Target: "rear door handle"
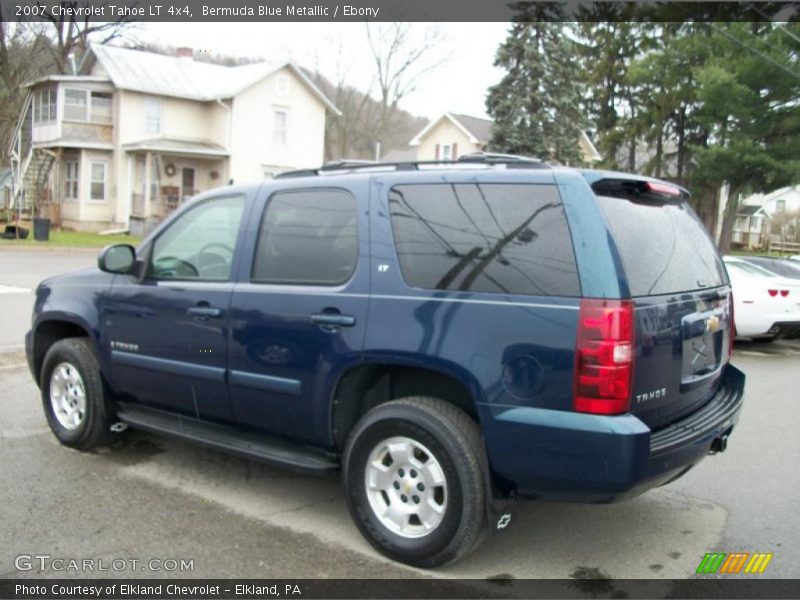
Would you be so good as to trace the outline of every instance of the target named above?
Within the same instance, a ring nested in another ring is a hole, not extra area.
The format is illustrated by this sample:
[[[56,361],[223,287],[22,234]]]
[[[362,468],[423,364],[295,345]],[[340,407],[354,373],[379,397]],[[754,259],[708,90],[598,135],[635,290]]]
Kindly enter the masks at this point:
[[[313,323],[324,326],[334,326],[351,327],[355,325],[356,320],[354,316],[330,313],[313,314],[310,318]]]
[[[218,317],[222,314],[220,309],[206,306],[198,306],[187,309],[187,314],[196,317],[203,317],[207,318],[214,317]]]

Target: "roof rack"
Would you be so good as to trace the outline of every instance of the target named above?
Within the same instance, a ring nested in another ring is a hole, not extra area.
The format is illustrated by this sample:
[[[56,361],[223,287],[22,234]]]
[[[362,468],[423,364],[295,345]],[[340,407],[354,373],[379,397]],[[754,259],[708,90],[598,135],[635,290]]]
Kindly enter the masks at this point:
[[[275,178],[292,178],[314,176],[339,173],[348,173],[356,171],[382,171],[386,170],[397,171],[408,171],[421,170],[420,167],[479,165],[493,166],[498,165],[503,165],[507,168],[549,168],[548,164],[537,158],[507,154],[478,152],[464,155],[455,160],[437,160],[415,161],[385,162],[365,160],[345,160],[329,161],[319,168],[294,170],[278,174]]]

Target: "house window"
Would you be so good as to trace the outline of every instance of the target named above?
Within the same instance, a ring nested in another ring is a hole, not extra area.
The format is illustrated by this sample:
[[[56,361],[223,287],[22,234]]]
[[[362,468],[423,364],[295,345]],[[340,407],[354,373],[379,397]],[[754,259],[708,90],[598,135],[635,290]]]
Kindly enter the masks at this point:
[[[145,133],[157,134],[160,133],[161,109],[161,103],[159,99],[155,98],[145,98]]]
[[[776,203],[776,213],[781,213],[785,212],[785,208],[786,202],[785,200],[777,200]]]
[[[108,93],[92,92],[91,97],[90,120],[95,123],[111,123],[112,117],[112,95]]]
[[[78,198],[79,160],[69,160],[65,162],[66,173],[65,176],[65,198],[69,200],[73,200]]]
[[[107,166],[105,162],[101,162],[91,161],[91,176],[90,199],[96,201],[106,201],[106,186]]]
[[[750,227],[750,231],[756,233],[754,232],[759,232],[761,229],[761,219],[756,217],[752,217],[754,218],[751,218]]]
[[[274,119],[273,140],[275,144],[285,145],[287,138],[287,110],[275,110]]]
[[[56,91],[52,89],[39,90],[33,97],[34,123],[41,123],[56,121]]]
[[[111,123],[111,105],[112,95],[108,93],[94,92],[78,89],[65,89],[64,102],[64,119],[75,121],[89,121],[97,123]]]
[[[71,120],[86,121],[88,117],[88,90],[65,89],[64,106],[64,119]]]
[[[442,147],[441,156],[441,160],[451,160],[452,158],[452,146],[449,144],[444,144]]]

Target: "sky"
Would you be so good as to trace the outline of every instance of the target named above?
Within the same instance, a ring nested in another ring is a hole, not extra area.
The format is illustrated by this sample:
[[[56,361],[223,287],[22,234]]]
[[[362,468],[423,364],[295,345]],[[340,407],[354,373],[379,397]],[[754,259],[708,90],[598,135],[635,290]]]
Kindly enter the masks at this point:
[[[142,42],[160,43],[175,47],[186,46],[211,53],[281,61],[289,60],[313,70],[317,69],[333,81],[343,74],[346,82],[364,91],[371,85],[374,70],[364,23],[141,23],[131,35]],[[410,26],[411,43],[422,40],[431,27],[437,28],[440,39],[428,55],[432,63],[444,62],[421,77],[416,89],[401,102],[401,107],[418,116],[433,118],[446,111],[485,117],[485,97],[487,88],[500,80],[504,72],[492,66],[497,47],[506,37],[507,23],[415,23]]]

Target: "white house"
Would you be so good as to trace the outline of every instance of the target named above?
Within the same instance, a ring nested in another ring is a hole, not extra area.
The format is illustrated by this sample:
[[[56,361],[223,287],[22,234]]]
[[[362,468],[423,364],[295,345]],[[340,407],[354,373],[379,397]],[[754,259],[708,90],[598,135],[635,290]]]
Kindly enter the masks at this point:
[[[790,227],[797,229],[800,224],[800,185],[783,187],[768,194],[757,194],[744,198],[737,209],[732,235],[732,243],[747,248],[763,248],[767,246],[770,236],[775,241],[780,241],[786,234],[785,228]]]
[[[29,208],[36,202],[58,208],[63,226],[79,230],[130,229],[137,234],[161,219],[187,197],[224,184],[266,178],[287,170],[323,163],[325,111],[339,115],[339,111],[293,62],[264,62],[232,67],[194,61],[192,49],[180,48],[176,57],[105,45],[92,45],[75,75],[52,75],[28,84],[29,92],[10,153],[15,183],[15,203]]]
[[[410,148],[387,154],[383,160],[394,160],[395,156],[410,160],[454,160],[463,155],[486,150],[492,135],[493,121],[491,120],[467,115],[445,112],[428,123],[409,143]],[[579,143],[584,162],[591,164],[601,159],[600,155],[585,132],[581,132]]]

